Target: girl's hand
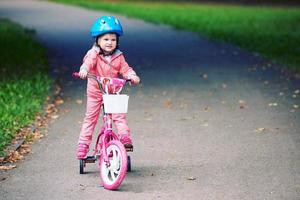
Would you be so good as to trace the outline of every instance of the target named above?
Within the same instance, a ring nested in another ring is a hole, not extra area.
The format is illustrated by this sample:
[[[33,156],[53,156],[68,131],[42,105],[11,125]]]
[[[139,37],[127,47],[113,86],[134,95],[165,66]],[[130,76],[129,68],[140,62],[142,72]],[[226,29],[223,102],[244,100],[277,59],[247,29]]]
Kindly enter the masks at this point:
[[[79,72],[79,75],[81,79],[86,79],[88,73],[85,69],[81,69]]]
[[[140,80],[140,78],[136,75],[132,75],[130,78],[131,83],[135,85],[139,84]]]

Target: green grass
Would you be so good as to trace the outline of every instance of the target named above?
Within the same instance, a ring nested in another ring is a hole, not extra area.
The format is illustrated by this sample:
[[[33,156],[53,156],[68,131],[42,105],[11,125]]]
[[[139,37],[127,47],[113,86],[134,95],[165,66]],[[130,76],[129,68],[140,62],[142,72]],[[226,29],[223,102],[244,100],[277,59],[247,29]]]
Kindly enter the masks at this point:
[[[4,19],[0,19],[0,91],[0,157],[5,155],[4,148],[10,144],[15,135],[20,128],[32,123],[37,112],[41,111],[43,103],[52,83],[48,75],[48,67],[45,49],[33,39],[34,33],[32,30],[25,29],[18,25]]]
[[[210,39],[228,42],[246,49],[252,52],[256,52],[268,58],[276,61],[290,68],[300,71],[300,8],[260,7],[251,6],[246,7],[230,5],[224,5],[181,3],[169,3],[124,1],[109,3],[110,2],[91,0],[56,0],[54,1],[72,4],[92,9],[106,10],[122,14],[128,16],[140,18],[150,22],[167,24],[177,28],[195,32]]]

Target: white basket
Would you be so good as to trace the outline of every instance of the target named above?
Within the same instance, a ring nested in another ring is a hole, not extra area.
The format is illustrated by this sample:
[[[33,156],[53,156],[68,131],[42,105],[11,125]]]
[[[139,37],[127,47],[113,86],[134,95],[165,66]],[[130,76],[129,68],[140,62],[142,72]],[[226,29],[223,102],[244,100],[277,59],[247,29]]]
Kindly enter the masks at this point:
[[[106,113],[127,113],[128,108],[128,104],[129,96],[125,94],[105,94],[103,95],[104,109]]]

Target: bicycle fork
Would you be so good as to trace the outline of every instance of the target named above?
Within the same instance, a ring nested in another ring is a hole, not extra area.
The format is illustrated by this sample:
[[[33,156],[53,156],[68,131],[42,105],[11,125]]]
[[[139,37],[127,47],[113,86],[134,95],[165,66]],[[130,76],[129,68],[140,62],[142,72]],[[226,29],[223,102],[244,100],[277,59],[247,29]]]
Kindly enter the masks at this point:
[[[107,114],[105,113],[103,117],[104,126],[103,133],[103,137],[99,139],[103,140],[101,142],[102,145],[100,145],[102,155],[102,159],[103,159],[107,166],[108,167],[110,166],[109,155],[107,155],[107,150],[106,152],[108,142],[112,140],[118,140],[118,137],[113,133],[112,128],[112,116],[111,114]]]

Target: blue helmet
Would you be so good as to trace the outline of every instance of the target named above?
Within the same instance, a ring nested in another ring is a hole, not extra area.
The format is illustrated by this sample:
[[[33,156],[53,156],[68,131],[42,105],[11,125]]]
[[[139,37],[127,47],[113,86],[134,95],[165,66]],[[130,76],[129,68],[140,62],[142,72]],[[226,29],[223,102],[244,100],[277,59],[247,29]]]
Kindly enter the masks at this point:
[[[114,33],[118,35],[118,36],[122,36],[123,34],[123,32],[121,24],[119,20],[112,16],[102,16],[95,21],[91,29],[91,36],[95,38],[106,33]]]

